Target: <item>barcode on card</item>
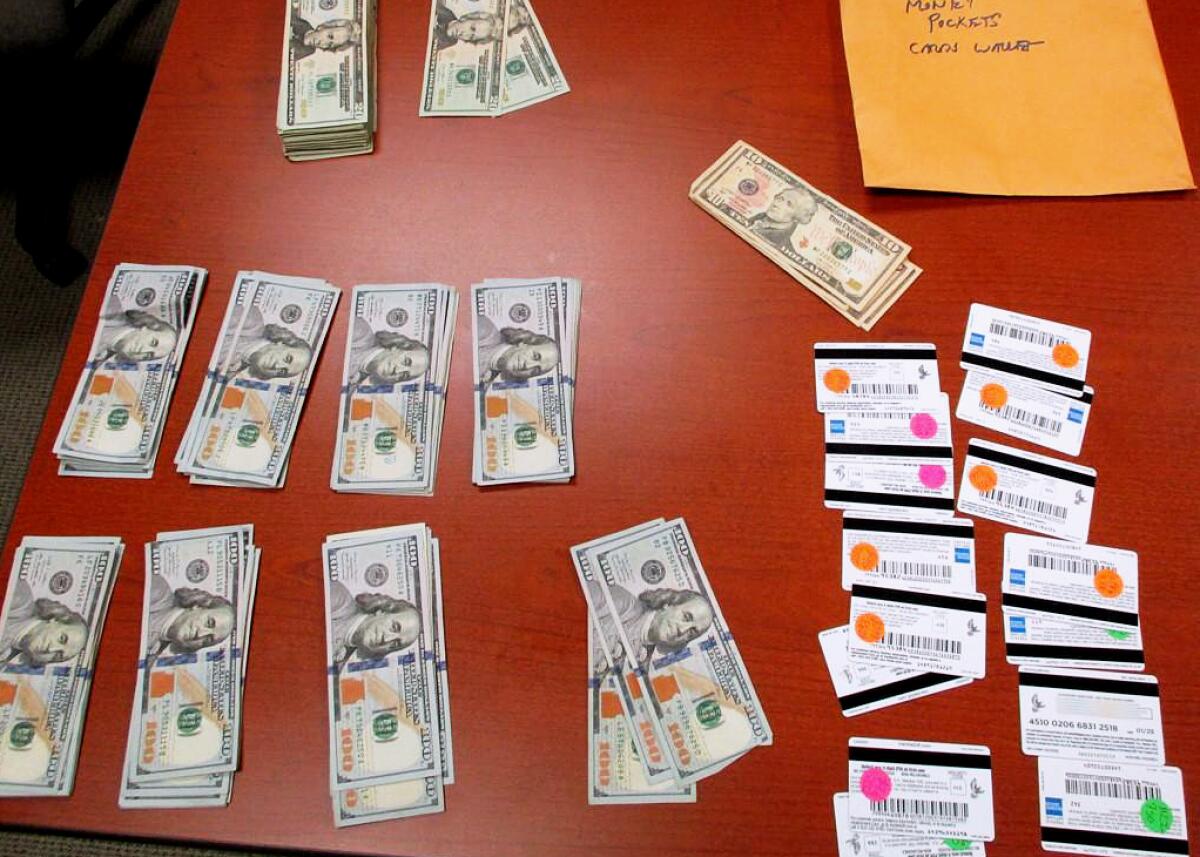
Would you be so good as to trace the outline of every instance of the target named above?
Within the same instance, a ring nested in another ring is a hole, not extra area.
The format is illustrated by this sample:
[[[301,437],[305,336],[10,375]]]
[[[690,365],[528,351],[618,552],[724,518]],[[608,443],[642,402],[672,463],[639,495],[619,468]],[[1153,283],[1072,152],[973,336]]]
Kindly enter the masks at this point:
[[[950,801],[937,801],[922,799],[890,798],[882,801],[870,801],[870,810],[873,814],[882,815],[917,816],[940,818],[967,819],[969,815],[969,804]]]
[[[1070,557],[1034,551],[1030,551],[1028,555],[1028,566],[1035,568],[1039,568],[1065,572],[1093,577],[1099,569],[1111,567],[1107,564],[1093,559]]]
[[[1024,425],[1057,435],[1062,430],[1062,422],[1051,418],[1009,405],[1005,405],[998,410],[988,407],[981,402],[980,407],[984,410],[996,415],[1003,420]]]
[[[893,561],[879,561],[878,570],[881,575],[949,581],[952,576],[952,568],[947,565],[928,563]]]
[[[1152,784],[1134,780],[1122,779],[1101,780],[1066,778],[1065,783],[1067,794],[1094,797],[1142,801],[1153,799],[1162,800],[1161,788]]]
[[[991,500],[1002,506],[1019,509],[1062,520],[1066,520],[1068,513],[1067,507],[1035,499],[1001,490],[994,489],[990,491],[980,493],[980,498]]]
[[[918,385],[912,384],[872,384],[852,383],[847,392],[849,396],[915,396],[919,391]]]
[[[1049,347],[1066,342],[1064,338],[1045,332],[1041,332],[1028,328],[1000,322],[994,321],[989,324],[989,329],[992,334],[1018,340],[1026,343]]]
[[[881,641],[886,645],[899,648],[923,650],[947,654],[959,655],[962,651],[962,645],[961,641],[895,632],[886,632]]]
[[[916,414],[913,412],[887,411],[882,412],[866,412],[855,414],[855,419],[903,420],[910,420]]]

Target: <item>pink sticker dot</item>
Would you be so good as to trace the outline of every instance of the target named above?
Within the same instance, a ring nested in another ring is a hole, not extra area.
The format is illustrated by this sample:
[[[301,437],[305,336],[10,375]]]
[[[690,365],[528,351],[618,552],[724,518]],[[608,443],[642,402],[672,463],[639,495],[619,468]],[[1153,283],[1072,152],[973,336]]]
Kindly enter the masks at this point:
[[[944,466],[927,464],[920,466],[918,473],[920,482],[926,487],[932,489],[937,489],[942,487],[948,478]]]
[[[871,767],[862,773],[860,781],[861,793],[871,801],[877,802],[886,800],[892,791],[892,780],[886,771],[878,767]]]
[[[938,427],[936,419],[928,413],[915,413],[910,420],[910,429],[913,435],[921,439],[928,439],[933,437],[937,434]]]

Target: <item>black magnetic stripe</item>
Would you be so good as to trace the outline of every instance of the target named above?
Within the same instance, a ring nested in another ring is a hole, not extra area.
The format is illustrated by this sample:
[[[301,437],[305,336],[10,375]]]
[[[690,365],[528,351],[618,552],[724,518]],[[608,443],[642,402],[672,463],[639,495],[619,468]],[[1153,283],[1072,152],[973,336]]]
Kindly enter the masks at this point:
[[[814,359],[841,359],[874,358],[924,360],[936,360],[936,348],[926,349],[868,348],[821,348],[814,346]]]
[[[1121,834],[1097,831],[1058,828],[1041,826],[1041,837],[1044,843],[1058,843],[1100,848],[1118,848],[1137,851],[1148,851],[1157,853],[1186,855],[1189,853],[1187,839],[1171,839],[1130,834]]]
[[[965,351],[960,354],[962,362],[1037,381],[1082,392],[1084,385],[1083,380],[1076,380],[1058,375],[1053,373],[974,354]]]
[[[852,597],[862,597],[977,613],[986,613],[986,601],[925,592],[921,592],[873,586],[865,584],[854,583],[851,590]]]
[[[944,458],[953,459],[953,449],[949,446],[942,446],[878,444],[827,442],[824,449],[827,454],[856,455],[900,457]]]
[[[1044,687],[1057,689],[1089,691],[1105,693],[1154,697],[1160,697],[1158,682],[1120,681],[1122,680],[1074,676],[1049,675],[1023,672],[1018,674],[1020,686]]]
[[[893,683],[850,694],[839,698],[840,707],[844,711],[917,691],[960,680],[962,677],[936,673],[922,673]]]
[[[865,519],[846,517],[843,520],[843,530],[853,530],[875,532],[902,533],[974,539],[974,522],[963,524],[946,524],[875,519]]]
[[[1140,625],[1138,614],[1084,605],[1080,605],[1010,593],[1003,593],[1002,598],[1002,605],[1021,609],[1045,612],[1099,621],[1112,624],[1118,624],[1136,628]]]
[[[1093,488],[1096,484],[1096,476],[1092,474],[1081,473],[1073,470],[1038,461],[1027,459],[1021,456],[982,447],[969,442],[968,449],[968,455],[995,462],[1010,465],[1021,469],[1054,477]]]
[[[1076,647],[1056,645],[1020,643],[1006,643],[1006,655],[1012,657],[1029,657],[1074,660],[1102,661],[1135,664],[1144,663],[1144,652],[1141,648],[1136,650],[1092,647]]]
[[[903,495],[880,492],[869,492],[826,489],[825,494],[825,500],[832,502],[850,502],[888,506],[906,506],[910,507],[953,511],[953,498],[924,497]]]
[[[935,751],[913,750],[894,748],[874,748],[850,746],[848,758],[852,761],[903,764],[928,765],[991,770],[991,754],[982,755]]]
[[[1088,404],[1092,404],[1094,397],[1094,392],[1089,392],[1085,391],[1078,397],[1078,401]],[[1067,398],[1076,398],[1068,396]]]

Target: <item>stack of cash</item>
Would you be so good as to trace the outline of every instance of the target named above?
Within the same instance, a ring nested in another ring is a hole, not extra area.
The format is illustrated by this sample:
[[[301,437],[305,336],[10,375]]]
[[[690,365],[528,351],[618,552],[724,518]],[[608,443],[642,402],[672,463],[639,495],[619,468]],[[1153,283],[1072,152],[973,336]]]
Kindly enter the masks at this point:
[[[588,608],[590,626],[589,725],[589,803],[685,802],[695,800],[695,784],[756,747],[772,743],[772,734],[737,646],[718,605],[684,521],[658,519],[571,548],[572,557]]]
[[[574,475],[573,408],[581,287],[580,281],[562,276],[523,280],[495,278],[472,286],[475,395],[475,424],[473,448],[473,482],[483,486],[521,482],[566,482]]]
[[[16,550],[0,618],[0,796],[68,796],[72,790],[98,646],[124,547],[119,537],[25,537]]]
[[[345,156],[372,152],[376,117],[376,0],[287,0],[277,115],[277,127],[285,155],[293,162]]]
[[[254,545],[252,524],[161,533],[145,546],[145,581],[137,678],[119,799],[121,808],[178,808],[227,805],[231,795],[233,774],[239,764],[243,686],[261,551]]]
[[[179,472],[189,474],[193,484],[278,488],[284,485],[291,446],[312,376],[341,291],[325,280],[283,276],[253,271],[240,271],[237,277],[202,390],[174,461]]]
[[[693,183],[688,195],[703,209],[853,323],[868,331],[923,271],[908,259],[910,246],[826,194],[744,142],[738,141]]]
[[[342,827],[444,811],[444,786],[455,782],[442,609],[439,543],[423,523],[328,536],[323,546],[329,703],[330,785],[335,826]]]
[[[429,25],[420,116],[499,116],[569,92],[569,87],[529,0],[433,0]]]
[[[335,491],[386,494],[432,494],[435,480],[458,303],[457,291],[440,284],[360,285],[353,289],[331,483]]]
[[[122,478],[151,478],[168,409],[207,275],[206,269],[192,266],[157,266],[121,263],[112,271],[90,352],[53,447],[60,461],[59,474]]]

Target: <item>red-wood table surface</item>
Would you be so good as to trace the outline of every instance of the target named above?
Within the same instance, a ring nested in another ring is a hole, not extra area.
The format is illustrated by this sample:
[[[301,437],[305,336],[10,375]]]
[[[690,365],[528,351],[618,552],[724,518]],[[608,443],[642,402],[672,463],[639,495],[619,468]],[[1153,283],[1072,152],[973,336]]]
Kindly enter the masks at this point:
[[[836,854],[830,796],[846,787],[846,738],[855,735],[982,743],[993,749],[997,837],[988,854],[1010,857],[1038,852],[1036,761],[1019,752],[1016,669],[1004,663],[998,605],[1002,526],[978,522],[979,586],[990,598],[988,677],[967,687],[851,720],[841,717],[817,646],[817,631],[846,622],[849,598],[839,585],[840,514],[822,507],[822,429],[813,398],[812,344],[819,340],[934,341],[945,387],[955,402],[964,377],[956,359],[970,302],[981,301],[1087,327],[1095,333],[1089,379],[1098,394],[1081,462],[1100,471],[1090,540],[1139,551],[1147,669],[1161,680],[1167,756],[1200,789],[1200,694],[1195,676],[1196,379],[1200,297],[1200,199],[1195,192],[1092,199],[1003,199],[870,191],[863,187],[835,0],[591,5],[538,0],[537,9],[573,89],[569,95],[499,119],[417,119],[428,7],[420,2],[379,4],[379,128],[374,155],[298,165],[283,159],[274,127],[283,5],[282,0],[249,0],[232,7],[182,0],[107,227],[4,551],[5,568],[20,537],[31,534],[120,534],[128,544],[98,660],[75,791],[69,799],[0,800],[0,823],[131,836],[408,855]],[[328,486],[346,316],[342,306],[331,329],[281,492],[191,486],[171,465],[219,326],[236,269],[325,277],[346,289],[358,282],[446,282],[464,290],[481,278],[565,273],[584,280],[576,425],[578,476],[569,484],[481,490],[471,484],[470,318],[464,304],[459,319],[436,495],[430,499],[335,495]],[[776,740],[701,784],[696,805],[591,808],[586,804],[585,609],[567,553],[569,545],[657,516],[685,515],[773,726]],[[425,520],[441,539],[457,775],[443,815],[335,830],[327,790],[327,721],[320,545],[326,533]],[[228,809],[120,811],[116,802],[135,672],[143,575],[140,547],[158,531],[253,521],[264,559],[246,694],[242,767]],[[107,276],[117,261],[203,264],[211,273],[152,481],[59,479],[50,447],[91,338]],[[852,327],[687,200],[688,184],[736,138],[744,138],[910,243],[925,274],[868,337]],[[1186,139],[1200,166],[1200,5],[1156,0],[1151,6]],[[958,468],[970,436],[1005,440],[956,420]]]

